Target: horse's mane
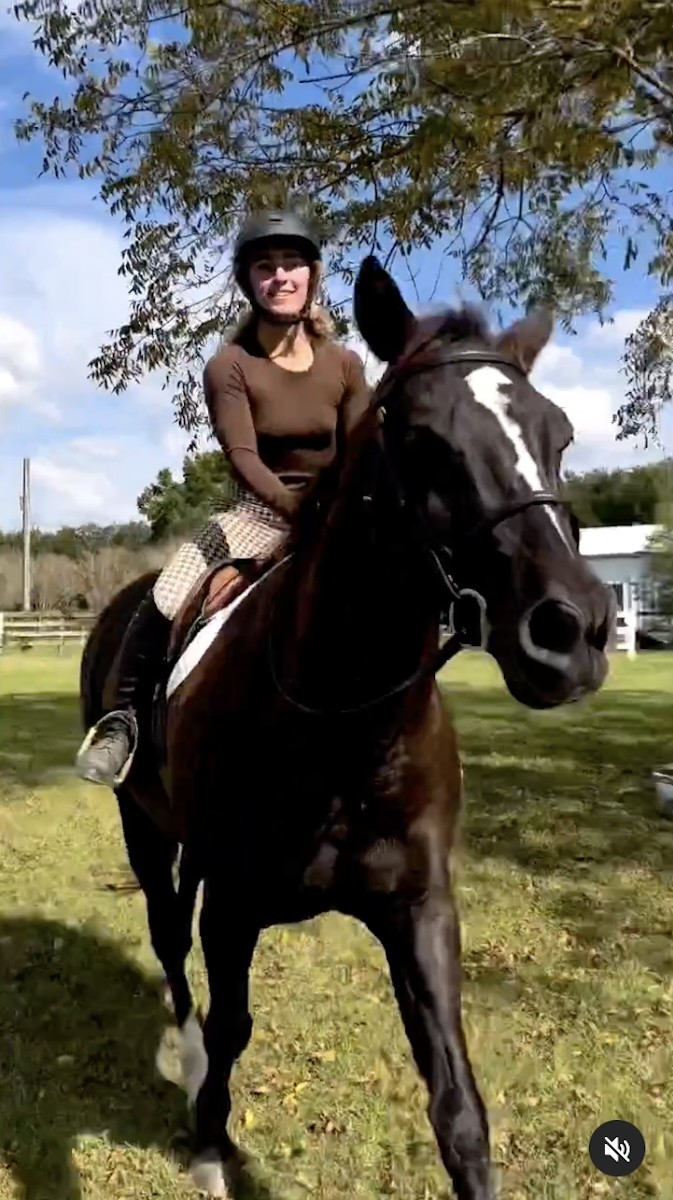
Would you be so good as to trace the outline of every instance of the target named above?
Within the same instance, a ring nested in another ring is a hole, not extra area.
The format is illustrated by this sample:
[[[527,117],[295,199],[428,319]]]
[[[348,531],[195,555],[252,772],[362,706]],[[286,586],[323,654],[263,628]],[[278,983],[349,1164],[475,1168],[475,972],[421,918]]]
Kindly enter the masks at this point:
[[[441,343],[478,340],[490,344],[492,340],[485,317],[478,309],[470,305],[464,305],[459,310],[449,308],[417,318],[411,337],[395,363],[391,364],[380,382],[373,390],[369,409],[351,435],[351,450],[356,453],[372,439],[377,426],[377,420],[373,410],[373,401],[384,385],[387,392],[394,383],[397,375],[407,371],[409,367],[421,362],[430,364]],[[343,477],[352,458],[352,453],[336,456],[331,464],[320,472],[293,519],[284,552],[292,551],[303,543],[320,522],[340,488]]]
[[[448,308],[432,314],[427,314],[417,320],[412,341],[418,346],[427,344],[441,338],[453,342],[470,340],[491,341],[491,337],[486,319],[481,311],[474,306],[467,304],[456,310]]]

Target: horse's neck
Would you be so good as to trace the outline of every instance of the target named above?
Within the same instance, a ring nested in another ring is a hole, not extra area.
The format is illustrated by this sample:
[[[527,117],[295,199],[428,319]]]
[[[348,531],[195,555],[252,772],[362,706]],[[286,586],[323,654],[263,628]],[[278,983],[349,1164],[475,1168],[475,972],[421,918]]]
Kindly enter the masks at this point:
[[[370,506],[361,500],[369,482],[353,473],[333,503],[313,546],[297,556],[294,590],[294,625],[292,641],[286,644],[298,687],[328,707],[356,704],[391,687],[415,671],[437,646],[438,617],[429,600],[429,589],[418,549],[404,525],[397,501],[388,484],[381,482]]]

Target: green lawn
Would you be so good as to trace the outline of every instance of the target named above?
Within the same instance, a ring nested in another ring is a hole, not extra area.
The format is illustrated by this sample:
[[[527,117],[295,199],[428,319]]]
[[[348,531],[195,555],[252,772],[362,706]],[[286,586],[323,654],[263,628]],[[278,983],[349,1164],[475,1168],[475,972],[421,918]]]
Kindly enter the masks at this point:
[[[673,1198],[673,824],[657,817],[647,773],[653,765],[673,759],[673,656],[618,660],[602,696],[580,708],[532,715],[508,699],[492,663],[465,655],[444,673],[461,736],[467,783],[467,814],[456,867],[464,936],[466,1026],[473,1060],[489,1110],[502,1200],[584,1200],[591,1197]],[[167,1018],[158,998],[156,962],[148,948],[141,897],[123,890],[124,860],[113,797],[75,780],[68,771],[78,739],[77,656],[27,653],[0,657],[0,1200],[24,1196],[31,1200],[196,1200],[183,1172],[185,1112],[181,1093],[154,1070],[155,1049],[163,1033],[168,1073],[173,1067]],[[425,1100],[407,1049],[379,948],[356,923],[333,917],[265,934],[254,964],[255,1034],[234,1079],[236,1133],[260,1163],[260,1176],[247,1182],[248,1200],[284,1200],[288,1197],[442,1200],[450,1195],[425,1115]],[[608,1180],[592,1168],[585,1149],[594,1126],[614,1116],[632,1120],[643,1130],[648,1146],[645,1163],[630,1179]],[[192,973],[203,996],[202,960],[195,953]]]

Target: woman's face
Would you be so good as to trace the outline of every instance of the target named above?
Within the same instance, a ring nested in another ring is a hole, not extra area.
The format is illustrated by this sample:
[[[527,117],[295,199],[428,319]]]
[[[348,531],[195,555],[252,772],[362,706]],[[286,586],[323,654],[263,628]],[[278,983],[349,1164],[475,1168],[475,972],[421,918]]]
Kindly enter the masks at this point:
[[[272,312],[292,316],[298,315],[305,309],[311,278],[310,264],[296,249],[275,247],[258,253],[252,260],[250,270],[250,283],[255,299],[260,306]]]

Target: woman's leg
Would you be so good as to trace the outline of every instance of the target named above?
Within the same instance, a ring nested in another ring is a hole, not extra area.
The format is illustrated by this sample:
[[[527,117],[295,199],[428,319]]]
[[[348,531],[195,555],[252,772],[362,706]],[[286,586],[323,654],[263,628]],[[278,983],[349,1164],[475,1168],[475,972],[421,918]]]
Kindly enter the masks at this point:
[[[77,756],[76,769],[81,778],[113,788],[122,783],[129,771],[138,741],[139,729],[146,727],[156,679],[167,652],[173,620],[184,601],[210,564],[226,556],[227,546],[221,530],[212,520],[192,541],[183,545],[160,574],[153,588],[142,601],[127,628],[117,663],[113,697],[106,713],[87,735]]]
[[[82,778],[114,788],[126,779],[138,741],[139,725],[143,727],[152,699],[155,681],[169,644],[172,621],[206,570],[228,558],[263,557],[272,552],[283,538],[286,526],[272,514],[261,522],[257,509],[258,501],[254,505],[238,503],[225,511],[214,515],[192,540],[181,547],[157,579],[152,590],[142,602],[127,629],[118,662],[114,696],[106,714],[87,735],[77,756],[76,769]]]
[[[112,702],[107,712],[87,735],[77,756],[75,769],[83,779],[113,788],[121,784],[128,773],[138,740],[138,727],[151,703],[154,682],[167,649],[172,622],[158,609],[151,590],[142,601],[128,625],[121,647]]]

